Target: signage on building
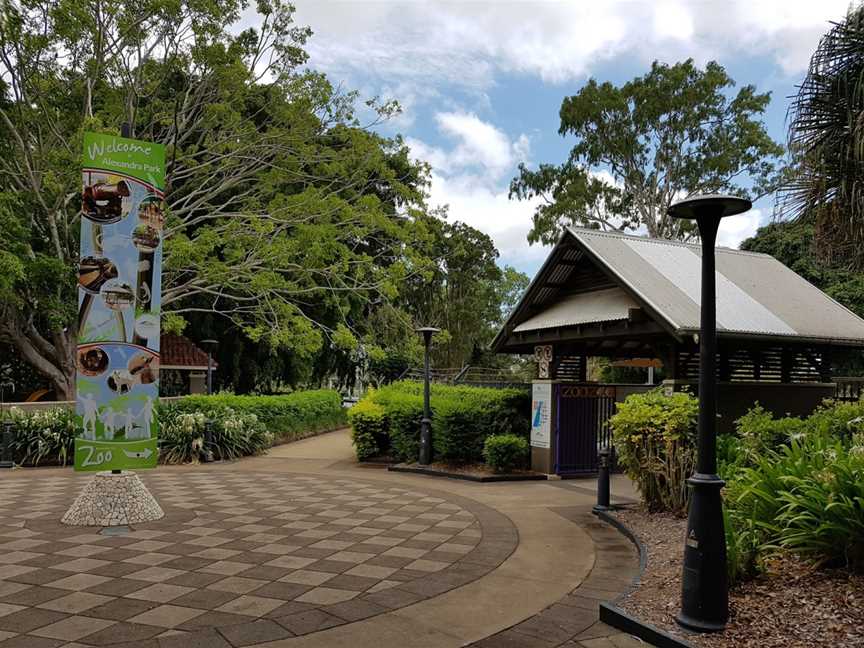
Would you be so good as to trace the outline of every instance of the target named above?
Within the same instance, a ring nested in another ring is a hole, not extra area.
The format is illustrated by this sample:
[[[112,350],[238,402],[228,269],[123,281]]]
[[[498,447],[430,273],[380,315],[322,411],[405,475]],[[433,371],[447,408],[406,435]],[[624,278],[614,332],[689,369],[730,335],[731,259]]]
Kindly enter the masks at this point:
[[[552,345],[540,345],[534,347],[534,355],[535,359],[538,364],[538,378],[542,379],[546,379],[550,378],[550,369],[553,356],[553,350]]]
[[[156,410],[158,399],[162,241],[164,210],[165,149],[163,145],[104,134],[84,133],[81,236],[79,275],[76,418],[80,435],[75,440],[74,469],[85,471],[152,468],[156,466],[158,424]]]
[[[532,390],[532,403],[530,443],[531,447],[550,448],[551,424],[551,409],[552,387],[551,383],[534,382]]]

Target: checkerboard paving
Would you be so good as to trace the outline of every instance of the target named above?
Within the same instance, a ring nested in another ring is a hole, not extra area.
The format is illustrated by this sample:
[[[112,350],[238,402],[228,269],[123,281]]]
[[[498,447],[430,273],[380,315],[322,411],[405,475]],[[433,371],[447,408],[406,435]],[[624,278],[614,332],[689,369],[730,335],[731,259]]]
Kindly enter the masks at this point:
[[[65,527],[58,521],[88,477],[84,475],[33,475],[0,480],[0,648],[19,646],[140,646],[144,648],[189,645],[189,633],[200,635],[207,646],[243,646],[307,633],[364,618],[422,600],[475,579],[494,568],[515,548],[516,536],[508,519],[473,501],[453,496],[441,497],[382,484],[313,476],[188,470],[146,473],[142,479],[167,513],[165,519],[110,536],[97,528]],[[492,525],[494,538],[485,543],[483,530]]]

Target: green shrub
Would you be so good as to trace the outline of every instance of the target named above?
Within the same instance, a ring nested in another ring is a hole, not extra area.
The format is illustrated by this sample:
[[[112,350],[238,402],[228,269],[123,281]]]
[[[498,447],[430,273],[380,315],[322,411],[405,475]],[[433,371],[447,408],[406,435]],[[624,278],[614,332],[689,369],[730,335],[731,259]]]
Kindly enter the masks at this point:
[[[220,412],[230,411],[240,414],[254,414],[259,422],[273,435],[275,442],[291,441],[306,437],[322,431],[334,429],[345,424],[346,418],[339,393],[334,390],[327,390],[300,391],[285,395],[261,396],[222,394],[207,396],[201,395],[189,396],[165,405],[183,413],[207,412],[209,417],[218,417]]]
[[[852,436],[864,432],[864,401],[852,402],[840,402],[827,399],[807,420],[808,433],[836,439],[845,442],[851,441]]]
[[[76,435],[76,426],[73,409],[59,408],[29,411],[13,407],[9,412],[15,425],[12,446],[13,462],[22,465],[56,464],[64,466],[73,461],[74,439]]]
[[[530,431],[530,394],[524,389],[499,389],[432,384],[431,392],[433,459],[457,463],[482,461],[484,440],[494,434],[514,434],[527,439]],[[420,423],[423,416],[423,384],[418,382],[404,381],[391,384],[369,393],[357,404],[371,402],[383,408],[383,423],[393,456],[400,461],[416,461],[418,456]],[[360,419],[360,430],[354,428],[358,458],[368,458],[367,451],[373,447],[362,428],[367,421]],[[361,418],[368,411],[361,408]],[[380,418],[375,421],[376,426],[381,424]]]
[[[255,414],[236,412],[230,408],[219,408],[215,410],[193,412],[171,411],[169,407],[162,415],[159,443],[160,447],[160,460],[166,463],[184,463],[197,460],[203,448],[205,425],[208,419],[212,421],[213,433],[211,449],[216,460],[231,460],[260,453],[272,446],[273,438]]]
[[[808,422],[800,418],[794,417],[775,418],[773,414],[767,411],[757,402],[747,413],[735,421],[736,434],[740,440],[740,448],[742,455],[739,459],[739,463],[751,466],[756,458],[764,455],[767,451],[776,449],[803,435],[808,427]]]
[[[853,434],[850,445],[816,433],[800,439],[793,439],[790,444],[759,458],[753,467],[745,469],[730,486],[727,499],[733,518],[748,520],[757,534],[761,553],[786,549],[808,557],[818,564],[846,565],[858,569],[864,568],[864,437]]]
[[[725,539],[727,552],[727,572],[728,584],[731,586],[754,577],[759,572],[759,552],[762,536],[751,519],[736,517],[727,505],[723,510]]]
[[[272,445],[273,441],[290,441],[344,425],[346,418],[338,392],[331,390],[316,390],[280,396],[238,396],[227,394],[208,396],[190,396],[170,401],[163,401],[158,404],[160,460],[171,464],[198,459],[203,441],[204,421],[211,418],[214,423],[214,454],[217,459],[230,459],[259,453]],[[25,465],[35,465],[47,463],[65,465],[72,462],[75,439],[77,432],[73,409],[58,407],[52,409],[28,411],[12,407],[11,415],[15,424],[15,435],[13,441],[14,462]]]
[[[529,442],[523,437],[511,434],[488,436],[484,442],[483,455],[487,464],[497,472],[503,473],[510,472],[515,468],[525,468],[529,455]]]
[[[352,440],[358,460],[362,461],[367,459],[385,454],[389,449],[389,442],[387,421],[384,408],[370,399],[364,399],[355,404],[348,412],[348,419],[352,427]]]
[[[640,394],[632,394],[622,403],[617,403],[617,412],[609,419],[619,463],[631,479],[635,482],[648,511],[671,511],[682,515],[686,510],[689,494],[686,481],[695,469],[695,427],[698,411],[698,400],[688,393],[678,392],[667,397],[660,389]]]
[[[421,397],[407,393],[382,389],[378,391],[374,401],[382,406],[386,414],[387,428],[391,449],[395,458],[399,461],[406,462],[412,462],[417,460],[419,452],[420,423],[423,416],[423,402]],[[433,425],[433,453],[434,451],[434,423]]]

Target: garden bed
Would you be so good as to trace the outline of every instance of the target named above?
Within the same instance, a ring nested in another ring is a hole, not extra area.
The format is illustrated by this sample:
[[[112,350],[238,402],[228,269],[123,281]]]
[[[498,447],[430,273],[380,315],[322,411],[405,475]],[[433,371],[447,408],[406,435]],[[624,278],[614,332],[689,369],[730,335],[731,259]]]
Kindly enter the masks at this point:
[[[482,463],[452,464],[441,462],[434,462],[428,465],[423,465],[416,463],[401,463],[390,466],[389,470],[400,472],[407,472],[479,482],[522,481],[547,480],[546,475],[528,470],[515,470],[505,473],[498,473],[488,466]]]
[[[675,623],[674,617],[680,607],[681,569],[686,520],[667,514],[648,514],[639,508],[615,512],[614,516],[630,529],[643,544],[647,553],[647,567],[637,588],[617,604],[623,611],[695,646],[710,648],[742,647],[763,648],[840,648],[864,646],[864,576],[851,574],[844,570],[816,570],[791,556],[768,563],[766,573],[730,589],[730,623],[723,633],[703,635],[686,632]]]

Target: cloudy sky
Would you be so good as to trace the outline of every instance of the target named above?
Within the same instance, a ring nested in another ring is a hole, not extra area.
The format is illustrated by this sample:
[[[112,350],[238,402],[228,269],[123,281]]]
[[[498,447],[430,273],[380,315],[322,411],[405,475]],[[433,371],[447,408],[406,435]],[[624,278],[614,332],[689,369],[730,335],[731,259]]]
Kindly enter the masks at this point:
[[[567,2],[461,2],[296,0],[298,23],[310,26],[315,33],[308,46],[311,66],[364,95],[398,99],[404,112],[381,128],[384,134],[402,133],[416,157],[432,163],[431,203],[449,205],[450,218],[465,222],[491,235],[501,253],[501,261],[533,275],[547,251],[526,241],[534,205],[507,200],[507,187],[519,163],[562,162],[574,142],[558,136],[558,111],[563,97],[576,93],[589,77],[620,84],[646,72],[654,59],[671,63],[691,57],[700,63],[717,59],[740,85],[750,83],[773,94],[765,125],[776,140],[784,141],[787,100],[801,79],[820,36],[846,13],[850,0],[574,0]],[[719,243],[734,247],[770,217],[774,199],[762,199],[748,215],[725,221]]]

